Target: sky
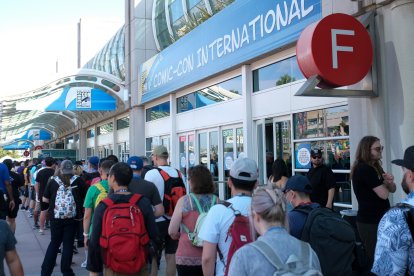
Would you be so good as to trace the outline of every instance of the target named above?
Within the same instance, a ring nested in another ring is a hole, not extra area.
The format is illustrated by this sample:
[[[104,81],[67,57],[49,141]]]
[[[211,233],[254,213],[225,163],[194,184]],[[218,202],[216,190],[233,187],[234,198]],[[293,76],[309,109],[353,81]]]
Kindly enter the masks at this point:
[[[95,55],[116,32],[123,25],[125,16],[124,0],[0,0],[0,99],[9,95],[24,93],[41,87],[55,80],[59,74],[76,70],[77,66],[77,24],[81,18],[82,24],[82,65]]]

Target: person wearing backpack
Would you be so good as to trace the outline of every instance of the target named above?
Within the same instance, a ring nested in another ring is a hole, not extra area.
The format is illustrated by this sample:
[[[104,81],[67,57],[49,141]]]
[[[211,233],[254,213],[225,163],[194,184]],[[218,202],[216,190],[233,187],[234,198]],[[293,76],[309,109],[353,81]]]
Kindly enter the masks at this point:
[[[322,271],[324,275],[351,275],[353,271],[353,265],[355,253],[356,238],[354,228],[337,213],[329,208],[323,207],[316,203],[310,202],[310,195],[313,190],[310,182],[307,177],[300,175],[294,175],[287,182],[284,191],[286,199],[295,207],[289,214],[290,233],[297,238],[310,244],[318,256]]]
[[[203,276],[202,265],[202,249],[203,241],[199,239],[198,234],[204,223],[203,221],[210,208],[217,203],[217,197],[214,193],[214,185],[212,175],[208,168],[202,165],[198,165],[188,169],[188,180],[191,191],[191,193],[180,198],[174,211],[169,227],[169,235],[174,239],[178,239],[179,242],[176,254],[176,260],[178,276]]]
[[[148,198],[138,194],[132,194],[128,191],[128,187],[133,175],[132,170],[128,164],[120,162],[113,165],[109,171],[108,180],[109,187],[115,191],[99,203],[95,210],[91,236],[89,241],[88,252],[87,270],[90,271],[90,275],[97,275],[103,271],[105,275],[147,275],[148,249],[150,239],[157,242],[158,234],[152,207]]]
[[[173,168],[168,165],[168,159],[169,155],[166,147],[161,145],[154,148],[152,152],[152,160],[156,168],[147,172],[144,179],[155,184],[163,201],[165,214],[156,220],[162,243],[161,248],[158,248],[158,262],[152,264],[151,273],[152,276],[157,275],[158,268],[163,249],[165,249],[166,269],[165,275],[170,276],[175,276],[176,274],[175,254],[178,246],[178,241],[171,238],[168,234],[169,223],[174,210],[174,206],[177,202],[179,197],[186,193],[185,182],[182,175],[177,169]],[[172,186],[179,191],[173,194],[177,195],[172,198]]]
[[[96,207],[102,199],[106,198],[109,191],[108,181],[108,177],[109,171],[112,166],[114,162],[109,160],[105,160],[100,165],[99,172],[101,177],[101,181],[89,187],[86,195],[83,207],[85,208],[85,211],[83,223],[83,231],[84,241],[87,251],[88,244],[88,240],[91,235],[93,219],[94,211]]]
[[[401,182],[402,189],[408,195],[405,199],[395,207],[386,212],[379,224],[374,263],[371,271],[377,275],[414,275],[414,145],[406,148],[403,159],[393,160],[391,163],[402,167],[403,173],[403,178]]]
[[[240,245],[240,240],[251,241],[253,233],[250,232],[250,226],[248,222],[248,216],[251,206],[251,197],[253,189],[257,186],[258,170],[256,162],[252,159],[240,157],[232,164],[227,182],[231,192],[232,198],[222,204],[218,204],[212,207],[208,213],[200,232],[199,237],[204,240],[202,258],[202,267],[204,276],[211,276],[215,274],[217,276],[227,275],[231,256]],[[233,238],[233,228],[240,238]],[[241,222],[237,228],[234,222]],[[247,231],[247,233],[237,232],[241,230]],[[216,259],[217,253],[221,256]]]
[[[48,211],[50,219],[51,240],[46,252],[41,268],[41,276],[48,276],[52,274],[56,262],[59,246],[63,243],[61,262],[61,271],[63,275],[74,275],[71,265],[72,264],[73,248],[75,233],[79,221],[83,219],[83,209],[82,207],[87,188],[83,180],[79,177],[73,174],[73,163],[69,160],[64,160],[61,163],[56,176],[52,177],[45,189],[43,196],[43,202],[49,203]]]
[[[288,234],[287,227],[286,200],[280,189],[259,188],[254,193],[252,198],[251,213],[253,224],[255,229],[260,236],[257,240],[244,246],[237,251],[232,258],[229,270],[229,275],[316,275],[322,275],[318,258],[316,254],[309,244],[299,240]]]

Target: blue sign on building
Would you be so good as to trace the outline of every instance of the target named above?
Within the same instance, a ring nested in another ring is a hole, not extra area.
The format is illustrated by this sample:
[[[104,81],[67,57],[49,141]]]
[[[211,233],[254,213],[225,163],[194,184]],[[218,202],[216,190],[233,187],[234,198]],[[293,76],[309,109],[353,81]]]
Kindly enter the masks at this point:
[[[143,64],[140,69],[140,85],[142,93],[142,104],[226,70],[287,45],[297,40],[302,30],[309,25],[321,18],[321,0],[262,0],[258,1],[248,0],[238,0],[199,26],[191,32]]]

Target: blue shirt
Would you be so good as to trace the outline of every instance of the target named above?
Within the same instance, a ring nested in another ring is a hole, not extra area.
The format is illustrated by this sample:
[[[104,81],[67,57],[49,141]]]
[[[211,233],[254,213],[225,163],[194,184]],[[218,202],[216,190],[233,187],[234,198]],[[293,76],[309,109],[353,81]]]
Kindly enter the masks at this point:
[[[413,239],[404,216],[405,211],[409,210],[409,208],[397,208],[399,207],[390,209],[383,217],[378,227],[377,244],[376,243],[374,266],[373,264],[372,272],[378,275],[405,275],[406,270],[410,275],[414,275],[414,252]],[[414,207],[414,192],[411,192],[406,199],[402,203],[408,204]]]
[[[0,188],[3,192],[3,193],[7,194],[7,190],[5,185],[5,181],[10,181],[10,178],[8,169],[6,165],[2,163],[0,163]]]

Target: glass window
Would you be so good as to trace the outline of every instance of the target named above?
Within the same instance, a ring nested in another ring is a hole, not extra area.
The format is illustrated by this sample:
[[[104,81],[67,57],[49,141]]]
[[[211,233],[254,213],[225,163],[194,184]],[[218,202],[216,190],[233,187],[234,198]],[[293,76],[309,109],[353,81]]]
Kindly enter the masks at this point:
[[[182,135],[184,136],[179,136],[179,158],[180,170],[186,177],[187,165],[187,158],[186,154],[187,144],[187,139],[186,135]]]
[[[349,121],[348,106],[341,106],[332,108],[303,112],[294,114],[293,119],[295,127],[295,134],[294,132],[295,139],[305,139],[326,137],[345,136],[349,136]]]
[[[108,123],[107,123],[103,125],[97,127],[97,134],[98,136],[101,135],[107,134],[113,132],[113,124],[114,123],[110,122]]]
[[[91,130],[87,130],[87,138],[91,138],[95,137],[95,130],[93,129],[89,129]]]
[[[124,128],[128,128],[129,126],[129,116],[122,118],[117,120],[117,130],[124,129]]]
[[[160,48],[162,50],[169,46],[172,42],[172,39],[169,33],[167,25],[165,10],[165,0],[160,0],[155,2],[155,12],[154,10],[155,16],[154,14],[155,29],[157,36]]]
[[[244,149],[243,138],[243,128],[237,128],[236,131],[236,140],[237,156],[238,158],[240,153],[243,153]]]
[[[296,55],[287,59],[282,60],[264,67],[258,69],[253,71],[253,91],[255,92],[267,89],[274,87],[292,82],[304,78],[297,64],[296,59]]]
[[[208,156],[207,133],[199,133],[199,137],[198,140],[199,144],[198,148],[199,152],[199,164],[207,167],[208,163]]]
[[[189,168],[195,166],[195,160],[196,162],[195,153],[195,142],[194,135],[192,134],[190,135],[188,135],[188,166]]]
[[[191,110],[195,108],[196,108],[196,98],[195,93],[193,93],[177,98],[177,113],[179,113]]]
[[[147,122],[165,117],[169,116],[170,114],[170,102],[168,101],[159,105],[154,106],[150,108],[146,109],[146,122]]]
[[[223,152],[224,170],[224,174],[226,178],[229,176],[229,172],[234,160],[234,151],[233,147],[234,135],[233,129],[222,130],[223,146]]]
[[[240,98],[242,93],[242,89],[241,76],[239,76],[234,78],[206,88],[200,90],[181,97],[177,98],[177,113],[179,113],[202,107],[224,101],[230,100],[236,98]]]
[[[218,131],[213,131],[209,133],[210,139],[209,138],[210,155],[210,170],[213,176],[214,181],[217,181],[219,178],[219,159],[218,144],[219,142]]]
[[[182,37],[184,35],[188,32],[187,30],[186,21],[184,16],[184,12],[182,2],[181,0],[169,0],[169,2],[168,7],[169,5],[170,18],[174,34],[176,38]]]
[[[234,0],[209,0],[214,12],[215,13],[219,12],[227,6],[234,2]]]

